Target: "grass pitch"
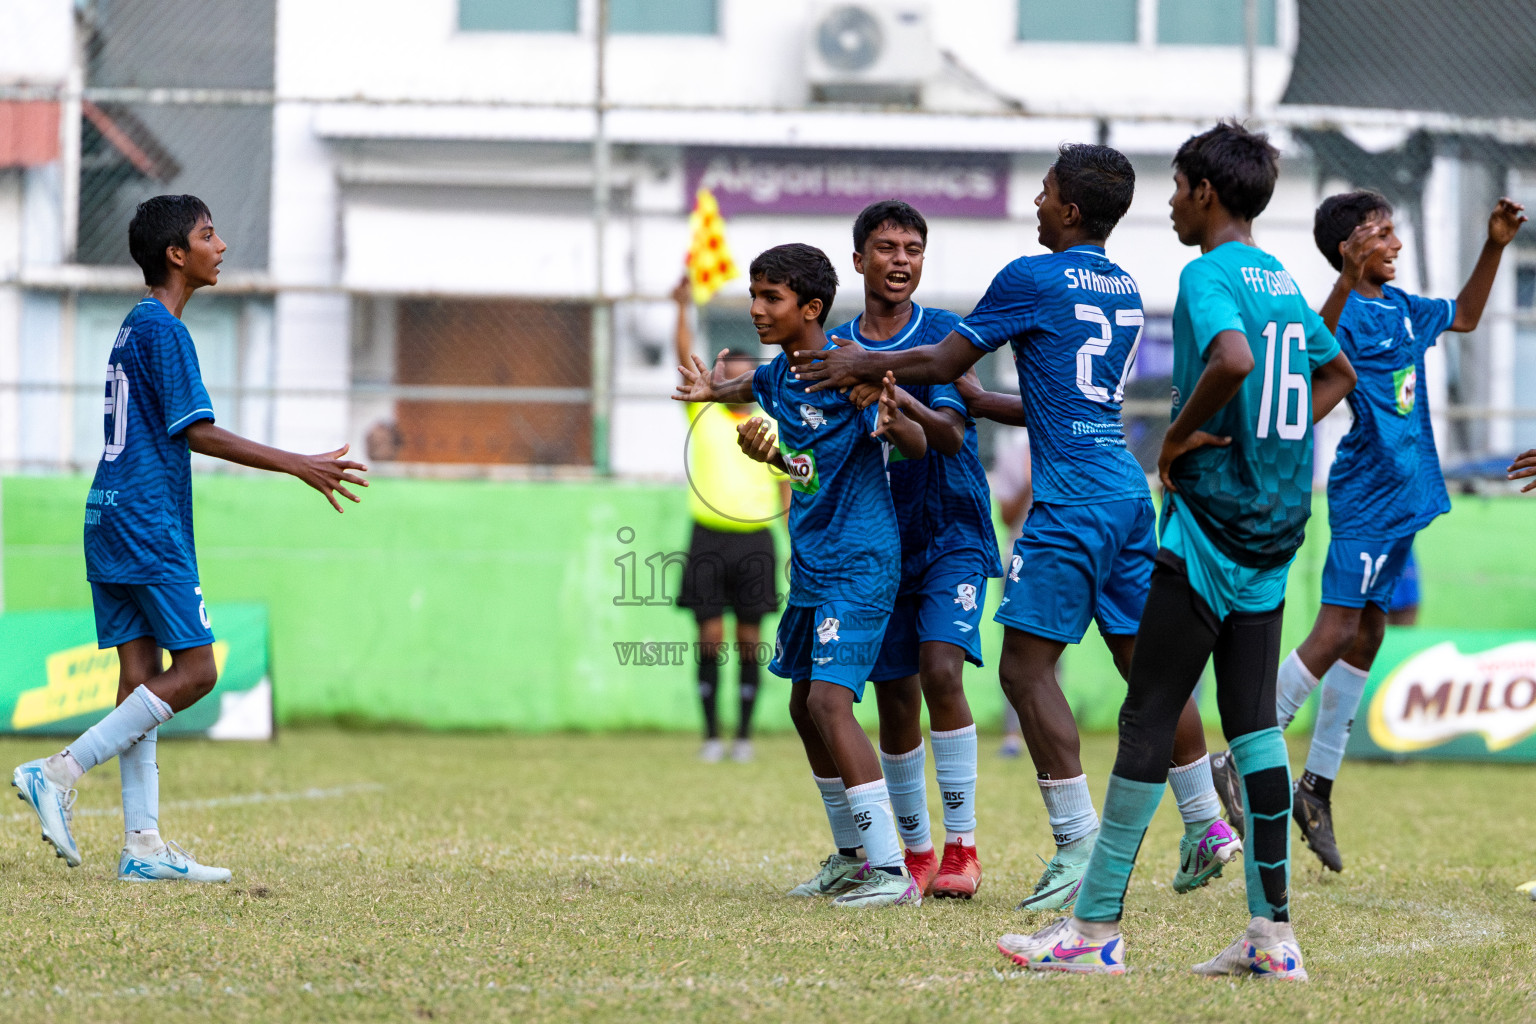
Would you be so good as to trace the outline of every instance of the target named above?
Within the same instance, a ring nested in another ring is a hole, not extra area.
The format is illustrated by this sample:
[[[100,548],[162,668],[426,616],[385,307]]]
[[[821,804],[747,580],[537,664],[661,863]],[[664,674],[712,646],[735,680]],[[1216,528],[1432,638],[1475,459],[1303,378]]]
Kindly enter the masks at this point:
[[[1030,1020],[1240,1021],[1245,1020],[1536,1020],[1536,905],[1512,890],[1536,873],[1528,768],[1349,764],[1335,796],[1347,872],[1329,876],[1300,848],[1291,904],[1313,983],[1277,985],[1195,979],[1184,968],[1219,951],[1246,923],[1240,869],[1187,897],[1171,893],[1179,824],[1170,796],[1149,833],[1127,903],[1128,975],[1118,978],[1023,975],[994,950],[998,934],[1048,922],[1013,912],[1051,847],[1030,765],[996,758],[994,738],[983,737],[978,835],[985,879],[974,902],[933,901],[917,910],[849,911],[780,897],[828,852],[821,806],[793,737],[760,740],[756,764],[701,766],[687,737],[371,734],[289,730],[273,745],[162,742],[163,830],[206,861],[234,869],[230,886],[130,885],[112,879],[120,841],[117,778],[109,766],[83,780],[75,827],[86,863],[68,871],[15,801],[0,833],[0,880],[8,950],[0,1018],[17,1021],[719,1019],[758,1017],[825,1021]],[[1087,740],[1084,756],[1098,801],[1114,749],[1111,737]],[[0,741],[0,764],[11,765],[56,749],[51,741]]]

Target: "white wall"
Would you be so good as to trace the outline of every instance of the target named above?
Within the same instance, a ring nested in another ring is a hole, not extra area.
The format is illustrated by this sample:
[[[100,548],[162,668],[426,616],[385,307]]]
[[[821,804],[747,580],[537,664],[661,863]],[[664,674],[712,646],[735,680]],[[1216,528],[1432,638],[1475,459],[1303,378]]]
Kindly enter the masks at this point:
[[[279,91],[289,96],[345,98],[360,94],[379,99],[422,98],[456,102],[591,103],[594,93],[595,0],[585,0],[579,33],[459,32],[456,0],[331,0],[325,3],[285,0],[279,4]],[[1244,90],[1242,54],[1239,47],[1161,47],[1153,42],[1152,0],[1144,1],[1142,42],[1134,44],[1041,44],[1016,41],[1016,0],[941,0],[929,4],[935,47],[953,52],[964,65],[1001,91],[1022,99],[1032,112],[1212,116],[1237,113]],[[636,105],[798,107],[808,99],[804,60],[817,0],[783,0],[770,4],[736,0],[719,0],[719,32],[715,35],[615,35],[609,40],[608,89],[614,102]],[[1278,47],[1260,49],[1258,93],[1261,102],[1277,99],[1288,77],[1295,40],[1295,0],[1277,0]],[[941,107],[996,109],[996,104],[951,71],[937,75],[929,92],[930,102]]]

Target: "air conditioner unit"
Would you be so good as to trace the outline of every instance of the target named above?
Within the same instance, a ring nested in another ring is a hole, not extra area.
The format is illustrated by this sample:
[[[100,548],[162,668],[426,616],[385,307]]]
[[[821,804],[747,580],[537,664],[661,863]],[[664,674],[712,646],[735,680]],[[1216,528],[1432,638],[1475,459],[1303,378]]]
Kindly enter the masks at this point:
[[[807,65],[813,100],[824,102],[857,102],[912,105],[920,104],[922,84],[937,72],[940,58],[931,33],[928,7],[923,3],[866,1],[861,3],[837,2],[816,4],[812,9],[808,42]]]

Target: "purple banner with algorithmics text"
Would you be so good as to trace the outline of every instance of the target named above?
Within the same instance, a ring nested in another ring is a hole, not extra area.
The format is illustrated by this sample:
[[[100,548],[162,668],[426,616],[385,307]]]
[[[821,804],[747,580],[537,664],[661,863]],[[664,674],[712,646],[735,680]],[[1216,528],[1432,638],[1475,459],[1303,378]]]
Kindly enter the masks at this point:
[[[1009,159],[1005,154],[888,152],[868,151],[699,148],[686,151],[685,170],[689,198],[701,187],[711,189],[723,215],[758,214],[853,214],[875,201],[896,198],[909,202],[927,216],[1006,218]]]

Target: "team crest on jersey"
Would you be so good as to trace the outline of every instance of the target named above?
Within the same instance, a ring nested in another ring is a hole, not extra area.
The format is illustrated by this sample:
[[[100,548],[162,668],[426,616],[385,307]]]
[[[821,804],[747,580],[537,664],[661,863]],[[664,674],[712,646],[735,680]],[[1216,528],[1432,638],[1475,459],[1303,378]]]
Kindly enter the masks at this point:
[[[1021,569],[1023,560],[1021,555],[1015,554],[1012,558],[1008,575],[1008,579],[1014,582],[1018,582],[1020,578],[1019,574]]]
[[[825,417],[821,409],[807,403],[802,403],[799,407],[803,424],[814,430],[825,424]]]
[[[1415,366],[1410,366],[1394,372],[1394,388],[1397,412],[1403,416],[1409,415],[1414,409],[1416,402],[1417,371]]]
[[[781,453],[788,471],[791,488],[804,493],[813,494],[819,490],[819,481],[814,451],[808,450],[781,449]]]
[[[840,640],[838,631],[840,627],[840,621],[836,618],[828,616],[818,625],[816,630],[819,643],[824,644]]]
[[[977,588],[971,584],[959,584],[956,589],[957,593],[953,603],[959,604],[964,611],[973,611],[976,607],[976,594]]]
[[[1411,339],[1416,340],[1411,319],[1411,317],[1405,316],[1404,319],[1404,325],[1410,338]]]
[[[1177,386],[1171,387],[1171,397],[1173,409],[1177,409],[1180,407],[1182,398],[1181,394]]]

